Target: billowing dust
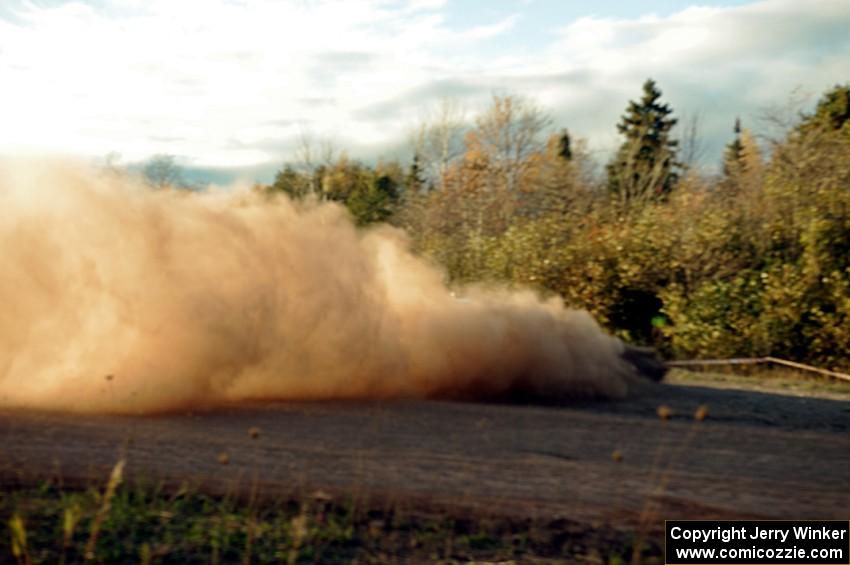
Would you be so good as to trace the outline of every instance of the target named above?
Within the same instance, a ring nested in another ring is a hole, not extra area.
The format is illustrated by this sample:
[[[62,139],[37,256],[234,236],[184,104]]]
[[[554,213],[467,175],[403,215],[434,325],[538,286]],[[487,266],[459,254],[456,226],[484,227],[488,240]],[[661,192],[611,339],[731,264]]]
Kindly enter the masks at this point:
[[[460,300],[450,292],[439,269],[410,252],[404,232],[385,226],[363,231],[354,227],[343,207],[333,204],[296,204],[283,197],[270,200],[246,189],[211,190],[200,193],[149,189],[133,179],[71,163],[30,163],[0,166],[0,299],[0,407],[27,407],[63,410],[136,413],[203,407],[248,400],[413,397],[499,397],[517,393],[553,396],[619,396],[625,393],[631,370],[619,359],[624,345],[603,333],[586,312],[567,309],[557,300],[542,300],[532,293],[465,288]]]

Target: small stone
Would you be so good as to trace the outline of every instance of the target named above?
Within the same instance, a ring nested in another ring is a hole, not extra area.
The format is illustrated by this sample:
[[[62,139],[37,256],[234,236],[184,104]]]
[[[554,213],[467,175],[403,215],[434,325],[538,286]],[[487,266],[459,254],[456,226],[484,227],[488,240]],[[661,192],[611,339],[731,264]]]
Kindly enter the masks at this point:
[[[312,493],[312,498],[317,501],[322,502],[328,502],[332,500],[332,496],[329,494],[321,490],[318,490]]]

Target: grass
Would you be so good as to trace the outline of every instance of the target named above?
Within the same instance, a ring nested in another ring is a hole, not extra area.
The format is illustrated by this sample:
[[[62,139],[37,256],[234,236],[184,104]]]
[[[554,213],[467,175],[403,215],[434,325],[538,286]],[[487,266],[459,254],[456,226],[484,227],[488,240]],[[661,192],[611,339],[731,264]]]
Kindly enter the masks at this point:
[[[850,382],[809,373],[783,368],[775,368],[736,366],[725,370],[714,368],[709,371],[697,371],[678,369],[671,370],[665,380],[671,383],[696,384],[705,384],[731,388],[807,395],[850,396]]]
[[[565,562],[613,564],[626,562],[633,550],[635,536],[609,529],[583,526],[564,520],[521,520],[483,516],[432,515],[398,508],[376,508],[350,500],[336,501],[321,493],[296,499],[247,501],[225,496],[213,496],[185,486],[176,490],[141,482],[121,484],[115,470],[105,488],[69,489],[47,482],[35,487],[6,488],[0,494],[0,517],[4,526],[0,540],[0,563],[290,563],[399,563],[422,562],[455,563]],[[657,544],[641,542],[641,554],[646,562],[660,563],[661,550]]]

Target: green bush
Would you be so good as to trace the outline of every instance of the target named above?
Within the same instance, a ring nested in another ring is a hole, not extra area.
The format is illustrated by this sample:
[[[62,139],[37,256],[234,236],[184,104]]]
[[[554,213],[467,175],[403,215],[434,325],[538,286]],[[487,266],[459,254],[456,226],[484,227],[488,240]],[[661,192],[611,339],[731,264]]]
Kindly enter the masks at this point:
[[[846,110],[848,87],[839,87],[824,97],[815,114],[805,118],[780,142],[770,147],[770,160],[764,160],[751,134],[742,135],[741,162],[727,169],[723,178],[702,178],[692,173],[681,178],[675,190],[665,198],[628,205],[609,199],[601,179],[595,187],[573,167],[552,162],[553,155],[537,155],[529,166],[543,172],[525,176],[519,195],[499,194],[483,185],[464,184],[419,198],[412,235],[417,249],[444,266],[452,283],[495,281],[518,287],[534,287],[545,294],[559,294],[569,306],[588,309],[607,329],[629,341],[654,345],[673,358],[701,358],[772,355],[844,369],[850,368],[850,124]],[[529,208],[527,203],[540,201],[539,191],[556,204],[542,209]]]

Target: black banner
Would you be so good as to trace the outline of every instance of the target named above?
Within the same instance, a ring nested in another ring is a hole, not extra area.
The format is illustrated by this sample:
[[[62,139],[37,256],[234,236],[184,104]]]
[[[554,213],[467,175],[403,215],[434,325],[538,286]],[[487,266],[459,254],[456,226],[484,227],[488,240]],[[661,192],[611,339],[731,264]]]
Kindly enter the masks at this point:
[[[665,563],[671,565],[729,564],[734,565],[771,565],[775,564],[796,565],[850,565],[850,521],[708,521],[674,520],[665,522]]]

